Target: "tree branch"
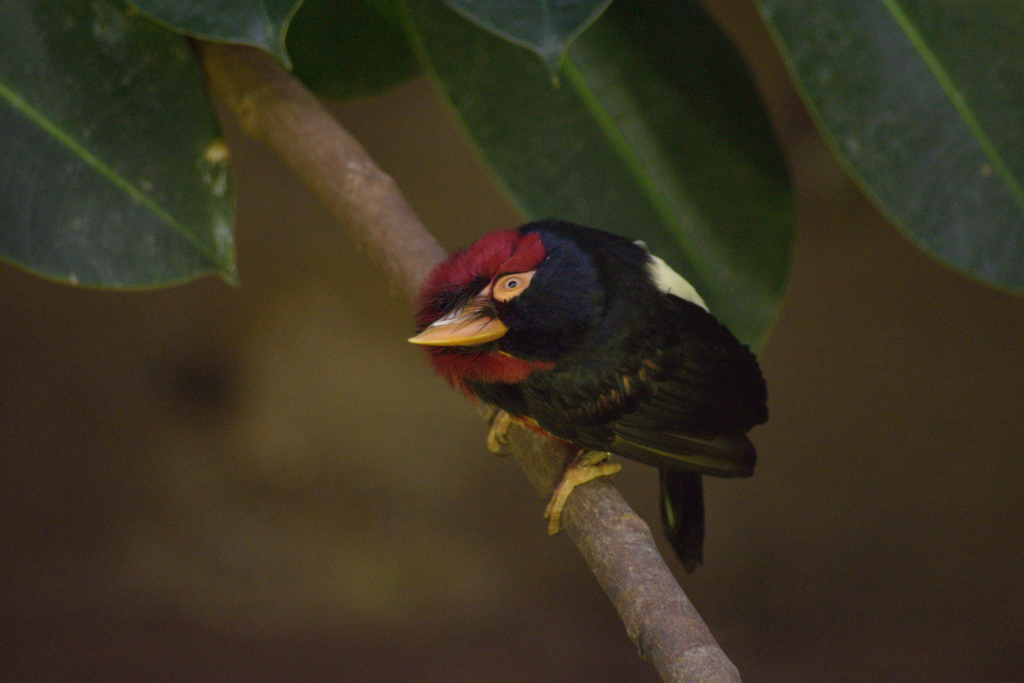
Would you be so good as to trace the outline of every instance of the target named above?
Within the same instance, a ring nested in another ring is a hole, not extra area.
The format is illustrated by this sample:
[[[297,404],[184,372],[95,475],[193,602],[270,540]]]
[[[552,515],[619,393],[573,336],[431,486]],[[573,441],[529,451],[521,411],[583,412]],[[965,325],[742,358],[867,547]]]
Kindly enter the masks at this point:
[[[197,46],[213,88],[247,133],[271,147],[310,187],[336,218],[348,227],[357,243],[387,272],[393,285],[412,301],[428,271],[445,257],[445,251],[421,224],[389,176],[379,169],[360,146],[304,87],[281,68],[271,56],[256,49],[198,41]],[[638,645],[641,655],[654,663],[664,681],[739,682],[739,673],[723,653],[657,551],[649,528],[630,508],[609,481],[597,480],[575,489],[564,508],[563,523],[622,618],[630,638]],[[541,495],[549,496],[564,470],[564,447],[515,425],[509,430],[510,450]]]

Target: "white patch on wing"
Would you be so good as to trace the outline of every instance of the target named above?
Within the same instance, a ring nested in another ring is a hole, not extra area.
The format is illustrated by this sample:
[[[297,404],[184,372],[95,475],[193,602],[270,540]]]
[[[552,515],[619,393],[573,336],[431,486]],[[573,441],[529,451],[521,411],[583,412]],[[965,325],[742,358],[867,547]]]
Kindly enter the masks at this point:
[[[670,267],[663,259],[650,253],[645,243],[641,241],[634,242],[649,252],[650,259],[648,269],[652,279],[658,288],[664,292],[694,303],[707,311],[708,307],[692,285]]]

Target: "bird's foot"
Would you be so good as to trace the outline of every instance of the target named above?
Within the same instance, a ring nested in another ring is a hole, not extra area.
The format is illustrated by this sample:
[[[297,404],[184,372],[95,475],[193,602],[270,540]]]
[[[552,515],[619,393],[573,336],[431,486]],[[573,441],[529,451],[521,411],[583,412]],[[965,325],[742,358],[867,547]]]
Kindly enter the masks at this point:
[[[583,452],[575,458],[563,475],[561,480],[553,492],[544,514],[545,519],[549,519],[548,532],[552,536],[560,531],[560,523],[562,511],[569,496],[576,487],[599,477],[614,475],[621,470],[621,464],[608,462],[609,453],[598,451],[589,450]]]
[[[491,428],[487,438],[487,447],[490,452],[503,456],[503,446],[508,443],[507,436],[507,432],[512,422],[510,415],[505,410],[497,410],[491,421]]]

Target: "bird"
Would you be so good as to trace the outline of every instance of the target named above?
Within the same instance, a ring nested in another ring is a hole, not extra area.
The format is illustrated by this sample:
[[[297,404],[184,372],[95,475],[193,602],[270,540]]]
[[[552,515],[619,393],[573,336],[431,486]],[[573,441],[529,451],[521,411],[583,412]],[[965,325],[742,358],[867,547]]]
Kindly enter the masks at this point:
[[[612,454],[659,468],[661,517],[667,540],[689,574],[703,563],[704,511],[702,476],[747,477],[753,474],[757,453],[746,433],[768,419],[766,384],[755,355],[710,313],[696,289],[641,242],[557,219],[545,219],[488,234],[436,266],[424,281],[417,301],[416,334],[409,341],[425,348],[434,370],[467,397],[498,412],[488,439],[493,451],[500,446],[510,423],[517,422],[565,443],[570,462],[545,511],[551,534],[559,530],[562,507],[575,486],[600,476],[610,476],[621,468],[609,460]]]

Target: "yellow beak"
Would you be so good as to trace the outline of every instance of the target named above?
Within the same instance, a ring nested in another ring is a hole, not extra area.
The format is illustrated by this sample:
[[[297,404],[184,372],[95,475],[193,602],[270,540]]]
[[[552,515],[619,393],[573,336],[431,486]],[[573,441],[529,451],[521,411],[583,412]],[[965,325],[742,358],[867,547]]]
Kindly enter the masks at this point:
[[[496,316],[479,317],[483,302],[477,298],[433,323],[417,335],[407,340],[413,344],[433,346],[472,346],[481,345],[499,339],[509,330]]]

